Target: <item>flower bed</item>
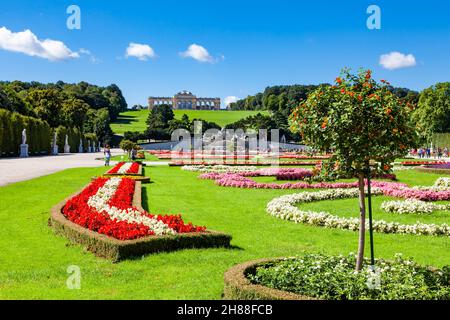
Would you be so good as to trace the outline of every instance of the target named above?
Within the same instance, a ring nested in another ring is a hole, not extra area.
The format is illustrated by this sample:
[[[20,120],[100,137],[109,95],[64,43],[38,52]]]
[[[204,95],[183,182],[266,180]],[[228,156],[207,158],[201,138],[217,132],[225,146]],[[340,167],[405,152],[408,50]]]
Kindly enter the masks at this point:
[[[254,274],[257,267],[264,264],[281,260],[282,259],[261,259],[252,261],[237,265],[227,270],[224,276],[224,299],[227,300],[318,300],[313,298],[285,291],[275,289],[253,283],[249,280],[248,276]]]
[[[405,161],[400,163],[402,164],[400,165],[407,166],[415,166],[432,165],[444,165],[447,163],[444,161]]]
[[[246,177],[271,176],[275,176],[279,180],[301,180],[312,177],[313,173],[311,170],[298,168],[265,168],[259,169],[254,166],[241,166],[237,167],[233,166],[218,165],[216,166],[186,166],[182,167],[182,170],[206,173],[236,174]]]
[[[450,172],[450,163],[442,163],[440,164],[428,165],[416,168],[416,170],[423,172],[431,173],[444,174],[449,174]]]
[[[446,267],[441,270],[430,267],[419,265],[411,260],[404,260],[398,254],[394,261],[376,260],[376,268],[374,272],[368,265],[369,261],[365,260],[366,267],[360,272],[354,272],[355,256],[327,256],[319,254],[307,254],[300,257],[264,261],[247,264],[245,269],[232,269],[237,276],[228,271],[225,277],[225,299],[269,299],[274,298],[301,299],[305,297],[313,297],[317,299],[337,300],[450,300],[450,268]]]
[[[404,214],[429,214],[433,212],[439,210],[446,210],[450,209],[450,205],[441,205],[414,199],[408,199],[404,201],[386,201],[382,203],[381,208],[385,211],[389,213]]]
[[[252,172],[258,170],[258,168],[254,166],[238,166],[216,165],[187,165],[180,168],[185,171],[186,171],[206,173],[233,173]]]
[[[249,176],[258,176],[258,174],[254,175],[241,173],[237,174],[233,173],[218,173],[213,172],[209,173],[206,173],[199,176],[199,179],[214,180],[217,185],[224,187],[249,188],[250,189],[325,189],[348,188],[354,188],[358,187],[358,182],[346,183],[340,183],[342,182],[334,183],[323,182],[315,183],[300,182],[292,183],[263,183],[257,182],[249,178]],[[406,185],[397,183],[373,181],[372,185],[376,187],[385,186],[390,186],[398,188],[402,187],[406,187]],[[306,174],[304,174],[305,178]]]
[[[269,202],[266,208],[267,213],[278,218],[292,221],[296,223],[300,223],[329,228],[337,228],[347,230],[355,231],[359,230],[359,224],[360,222],[358,218],[347,218],[336,216],[326,212],[305,211],[298,208],[298,204],[325,200],[329,200],[351,198],[355,198],[359,196],[359,189],[341,189],[326,190],[315,192],[304,192],[296,194],[291,194],[276,198]],[[450,226],[446,224],[440,224],[442,225],[418,223],[412,225],[393,222],[387,222],[383,220],[373,220],[373,230],[382,233],[410,234],[421,235],[450,236]],[[373,191],[374,195],[385,194],[386,182],[385,185],[374,186]],[[368,221],[366,227],[369,228]]]
[[[315,161],[311,162],[305,161],[283,161],[277,162],[261,160],[262,161],[239,161],[226,160],[222,161],[173,161],[169,163],[169,166],[211,166],[216,165],[239,166],[314,166],[320,163],[320,161]]]
[[[141,164],[140,164],[136,162],[120,162],[106,173],[106,175],[142,175],[142,169]]]
[[[98,178],[79,193],[56,206],[52,209],[51,222],[57,232],[67,236],[71,241],[83,244],[89,250],[97,255],[117,261],[132,256],[155,252],[173,250],[181,248],[221,246],[227,246],[231,240],[230,236],[212,231],[206,231],[206,227],[199,227],[183,221],[180,215],[158,215],[150,214],[141,207],[141,184],[131,179],[123,178]]]

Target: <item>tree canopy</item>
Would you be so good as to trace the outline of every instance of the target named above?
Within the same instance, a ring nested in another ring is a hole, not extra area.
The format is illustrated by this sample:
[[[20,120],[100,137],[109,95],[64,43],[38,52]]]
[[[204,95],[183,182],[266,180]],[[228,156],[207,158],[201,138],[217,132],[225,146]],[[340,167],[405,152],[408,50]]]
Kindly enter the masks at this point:
[[[399,156],[405,154],[408,148],[415,146],[416,140],[416,132],[410,116],[413,105],[392,93],[387,81],[381,79],[381,84],[374,81],[370,70],[362,70],[356,75],[351,74],[348,70],[344,70],[342,76],[336,79],[336,84],[332,86],[321,86],[309,95],[307,99],[294,110],[290,118],[292,130],[301,134],[305,142],[310,146],[322,151],[333,150],[333,155],[330,161],[332,170],[359,177],[360,217],[360,233],[357,266],[357,270],[361,270],[364,255],[365,235],[365,178],[371,165],[371,161],[376,161],[375,169],[383,171],[390,171],[389,164]]]
[[[428,142],[432,139],[433,135],[437,133],[446,133],[450,132],[450,82],[443,83],[439,83],[426,89],[421,92],[419,102],[417,107],[413,113],[413,120],[417,123],[418,131],[423,139]]]

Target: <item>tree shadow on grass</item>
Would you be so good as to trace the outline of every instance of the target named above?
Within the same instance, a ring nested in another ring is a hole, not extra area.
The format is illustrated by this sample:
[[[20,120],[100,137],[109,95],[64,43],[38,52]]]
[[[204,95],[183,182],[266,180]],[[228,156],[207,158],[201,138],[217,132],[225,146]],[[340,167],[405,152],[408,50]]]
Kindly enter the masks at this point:
[[[129,124],[137,122],[139,122],[139,121],[136,117],[130,116],[119,116],[114,122],[114,124]]]

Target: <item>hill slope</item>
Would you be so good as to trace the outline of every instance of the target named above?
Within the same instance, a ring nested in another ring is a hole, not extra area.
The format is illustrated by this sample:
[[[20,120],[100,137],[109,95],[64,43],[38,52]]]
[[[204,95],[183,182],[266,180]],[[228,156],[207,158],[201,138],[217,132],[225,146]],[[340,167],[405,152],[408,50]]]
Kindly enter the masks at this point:
[[[191,120],[195,118],[217,123],[222,126],[235,122],[243,118],[259,113],[267,114],[267,111],[221,111],[199,110],[174,110],[175,117],[180,120],[183,114],[187,114]],[[146,130],[146,122],[149,112],[148,110],[141,110],[137,111],[128,111],[120,114],[117,120],[110,125],[115,134],[122,134],[127,131],[137,131],[142,132]]]

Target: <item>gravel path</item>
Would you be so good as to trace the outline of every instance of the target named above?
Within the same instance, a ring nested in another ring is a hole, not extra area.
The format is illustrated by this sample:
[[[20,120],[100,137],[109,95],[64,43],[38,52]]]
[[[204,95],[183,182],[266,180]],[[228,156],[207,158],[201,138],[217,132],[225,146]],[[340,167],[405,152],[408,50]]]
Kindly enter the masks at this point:
[[[23,181],[50,174],[70,168],[85,167],[94,167],[103,166],[103,161],[94,159],[103,157],[103,152],[98,153],[68,154],[63,154],[56,156],[33,157],[27,158],[8,158],[0,159],[0,186],[4,186],[13,183]],[[113,156],[123,154],[123,151],[119,149],[112,149],[111,152]],[[113,165],[115,162],[111,162]]]

